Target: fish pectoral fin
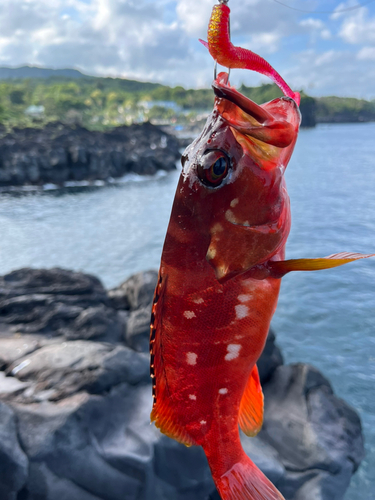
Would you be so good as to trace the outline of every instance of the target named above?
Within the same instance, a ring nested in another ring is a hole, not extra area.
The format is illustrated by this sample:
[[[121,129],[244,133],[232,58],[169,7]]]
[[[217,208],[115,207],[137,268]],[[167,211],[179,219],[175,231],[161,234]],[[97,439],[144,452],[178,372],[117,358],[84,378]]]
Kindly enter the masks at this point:
[[[375,256],[375,254],[366,254],[343,252],[342,253],[334,254],[323,258],[301,259],[294,259],[282,261],[269,262],[268,266],[267,266],[271,273],[271,277],[280,278],[292,271],[314,271],[333,268],[358,260]]]
[[[241,400],[239,416],[239,424],[242,431],[248,436],[253,437],[259,433],[263,423],[263,394],[259,378],[259,375],[257,365],[254,365]]]

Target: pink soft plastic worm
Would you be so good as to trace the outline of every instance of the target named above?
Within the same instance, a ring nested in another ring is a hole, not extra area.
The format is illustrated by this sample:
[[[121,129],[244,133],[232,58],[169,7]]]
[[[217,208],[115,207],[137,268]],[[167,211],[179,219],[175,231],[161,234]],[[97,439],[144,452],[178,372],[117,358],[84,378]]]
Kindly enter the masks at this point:
[[[208,49],[212,57],[221,65],[228,68],[237,68],[253,70],[270,78],[276,83],[286,96],[293,98],[298,105],[300,104],[300,94],[293,91],[275,69],[263,58],[249,50],[234,46],[230,41],[229,26],[229,21],[230,9],[224,2],[214,6],[208,28],[208,43],[202,40],[200,40]]]

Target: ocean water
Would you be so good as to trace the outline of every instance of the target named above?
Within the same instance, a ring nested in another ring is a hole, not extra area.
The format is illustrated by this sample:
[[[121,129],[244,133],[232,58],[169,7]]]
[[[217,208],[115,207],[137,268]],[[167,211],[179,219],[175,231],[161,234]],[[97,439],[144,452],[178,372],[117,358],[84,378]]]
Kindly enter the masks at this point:
[[[24,266],[47,267],[58,266],[92,273],[100,277],[107,287],[115,286],[137,271],[158,267],[162,247],[179,171],[157,178],[130,178],[122,184],[103,186],[0,195],[0,275]],[[337,395],[343,398],[359,412],[362,420],[366,444],[366,456],[347,493],[346,500],[374,500],[375,493],[375,259],[349,264],[341,268],[313,273],[295,273],[284,277],[278,308],[273,321],[278,343],[283,351],[286,362],[304,361],[314,365],[329,378]],[[286,176],[292,207],[292,228],[287,247],[287,258],[324,256],[341,251],[375,253],[375,123],[320,126],[311,130],[302,130]]]

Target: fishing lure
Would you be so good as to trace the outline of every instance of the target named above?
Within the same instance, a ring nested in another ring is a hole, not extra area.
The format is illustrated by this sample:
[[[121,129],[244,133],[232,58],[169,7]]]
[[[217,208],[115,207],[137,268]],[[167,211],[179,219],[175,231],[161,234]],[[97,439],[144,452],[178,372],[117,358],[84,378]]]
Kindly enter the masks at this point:
[[[208,48],[213,59],[223,66],[229,68],[239,68],[252,70],[262,74],[270,78],[276,83],[286,96],[293,98],[299,106],[300,102],[300,94],[293,91],[275,69],[264,59],[250,50],[235,46],[231,43],[230,38],[229,20],[230,10],[227,4],[227,0],[222,0],[220,4],[214,6],[208,28],[208,43],[202,40],[199,40]]]
[[[284,178],[284,173],[296,143],[301,118],[296,99],[282,97],[260,106],[241,94],[228,83],[228,74],[223,72],[214,80],[215,106],[202,133],[185,151],[182,158],[183,169],[178,184],[162,254],[159,275],[152,308],[150,343],[153,390],[153,405],[151,419],[164,434],[188,446],[199,445],[203,447],[217,488],[223,500],[282,500],[283,496],[246,455],[240,443],[239,426],[247,436],[255,436],[263,425],[263,396],[256,363],[264,347],[271,319],[276,307],[282,276],[291,271],[324,269],[341,265],[370,255],[341,253],[320,259],[285,260],[285,246],[290,228],[290,206]],[[221,27],[213,41],[220,50]]]

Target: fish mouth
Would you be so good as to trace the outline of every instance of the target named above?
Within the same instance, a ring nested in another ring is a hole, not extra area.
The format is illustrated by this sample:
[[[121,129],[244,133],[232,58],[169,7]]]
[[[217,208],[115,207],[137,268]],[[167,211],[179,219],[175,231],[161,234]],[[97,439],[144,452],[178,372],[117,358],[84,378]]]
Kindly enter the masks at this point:
[[[292,98],[284,96],[264,105],[259,105],[239,92],[228,84],[228,73],[222,72],[218,76],[212,85],[216,98],[216,107],[224,120],[237,131],[247,136],[260,140],[264,143],[279,148],[286,148],[292,145],[296,138],[296,130],[299,126],[301,121],[301,114],[298,106]],[[274,103],[279,105],[273,106]]]
[[[273,116],[260,106],[233,88],[229,86],[227,82],[224,81],[224,76],[228,73],[220,73],[217,78],[212,84],[213,89],[216,97],[230,101],[237,106],[243,111],[257,120],[261,125],[274,120]]]

